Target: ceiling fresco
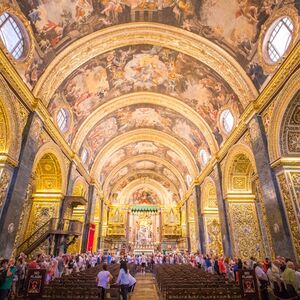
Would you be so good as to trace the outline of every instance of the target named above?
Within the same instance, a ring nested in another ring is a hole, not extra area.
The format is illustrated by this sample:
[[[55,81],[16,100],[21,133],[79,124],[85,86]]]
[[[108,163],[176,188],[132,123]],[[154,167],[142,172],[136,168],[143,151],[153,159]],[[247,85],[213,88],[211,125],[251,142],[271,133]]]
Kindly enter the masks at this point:
[[[151,180],[155,181],[164,187],[172,199],[172,201],[178,202],[181,196],[180,197],[179,190],[180,190],[179,186],[176,186],[170,181],[171,180],[162,174],[158,174],[154,172],[144,171],[138,171],[138,172],[131,174],[128,175],[130,176],[124,177],[113,187],[111,195],[111,199],[112,203],[117,203],[118,199],[118,197],[123,193],[121,193],[124,188],[134,181],[147,183]]]
[[[231,54],[242,66],[253,81],[257,88],[260,88],[266,78],[266,72],[258,63],[256,57],[257,41],[263,25],[274,12],[286,4],[294,3],[294,0],[266,0],[262,1],[256,0],[163,0],[18,0],[17,2],[24,14],[30,22],[37,44],[34,59],[22,76],[29,86],[33,87],[47,66],[56,56],[60,52],[73,42],[84,36],[101,29],[118,24],[142,21],[158,22],[178,27],[206,38],[218,45]],[[299,3],[295,3],[296,7],[300,7]]]
[[[180,181],[179,180],[176,176],[171,170],[161,163],[150,160],[140,160],[135,162],[134,162],[127,165],[119,169],[115,174],[111,174],[111,179],[109,183],[106,180],[105,185],[107,186],[108,190],[104,189],[106,193],[107,191],[106,195],[109,195],[109,193],[112,189],[112,187],[122,180],[122,178],[132,173],[138,173],[142,172],[151,171],[158,174],[162,174],[162,175],[167,177],[174,185],[180,187],[181,185]]]
[[[91,60],[78,69],[62,83],[50,102],[48,108],[51,114],[60,107],[67,107],[72,114],[73,123],[72,130],[65,134],[66,138],[70,143],[83,121],[100,105],[115,97],[133,92],[144,91],[156,92],[176,97],[194,109],[208,123],[215,135],[218,142],[221,143],[223,139],[221,130],[216,126],[218,117],[221,110],[226,107],[230,107],[237,120],[242,110],[242,106],[237,97],[227,83],[212,70],[200,62],[188,56],[169,49],[153,46],[139,45],[118,49],[99,56]]]
[[[171,149],[157,142],[149,141],[139,141],[134,143],[129,144],[119,149],[109,156],[106,161],[101,171],[101,175],[105,178],[108,176],[109,172],[121,162],[129,158],[137,155],[146,154],[151,154],[159,157],[167,161],[168,161],[176,167],[184,177],[188,172],[187,168],[185,163],[179,155]]]
[[[129,131],[140,128],[153,129],[164,132],[174,137],[183,143],[194,155],[199,160],[199,149],[205,149],[209,154],[209,148],[203,135],[193,123],[179,114],[167,108],[148,104],[136,104],[119,109],[108,115],[91,129],[83,143],[83,147],[89,150],[90,156],[88,163],[90,169],[91,168],[96,156],[101,149],[114,138]],[[157,154],[159,149],[154,145],[140,143],[127,149],[127,153],[131,155],[150,152]],[[126,157],[126,153],[121,152],[117,153]]]

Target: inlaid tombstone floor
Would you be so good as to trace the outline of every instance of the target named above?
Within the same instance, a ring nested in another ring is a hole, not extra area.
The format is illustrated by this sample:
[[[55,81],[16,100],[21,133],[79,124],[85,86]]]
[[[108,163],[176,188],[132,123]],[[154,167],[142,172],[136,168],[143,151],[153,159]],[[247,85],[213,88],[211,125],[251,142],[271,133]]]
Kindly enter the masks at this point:
[[[133,294],[130,299],[131,300],[159,300],[159,297],[156,289],[155,280],[152,274],[150,273],[143,274],[139,273],[137,273],[135,277],[137,281],[134,293]]]

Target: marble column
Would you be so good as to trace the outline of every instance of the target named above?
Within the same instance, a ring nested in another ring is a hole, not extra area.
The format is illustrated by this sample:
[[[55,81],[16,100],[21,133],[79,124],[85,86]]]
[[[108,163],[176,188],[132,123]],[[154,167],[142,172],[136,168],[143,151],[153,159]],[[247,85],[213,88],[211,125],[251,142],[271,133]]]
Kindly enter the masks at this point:
[[[229,225],[228,214],[227,209],[223,195],[222,182],[222,174],[221,172],[219,163],[217,163],[214,169],[214,179],[216,188],[217,200],[219,213],[220,225],[221,227],[222,243],[225,257],[226,256],[232,257],[232,247],[230,234]]]
[[[92,222],[93,221],[92,218],[94,214],[95,203],[96,199],[96,187],[93,185],[89,185],[88,194],[88,199],[87,208],[85,216],[85,220],[84,225],[82,239],[81,251],[84,252],[87,250],[88,242],[88,237],[89,233],[90,225]]]
[[[255,159],[257,173],[259,178],[268,221],[271,232],[273,248],[276,256],[278,255],[290,258],[294,260],[296,256],[293,247],[287,220],[279,188],[273,171],[270,165],[266,134],[261,117],[256,114],[249,124],[249,128],[251,137],[252,147]]]
[[[24,131],[22,144],[19,159],[19,163],[17,167],[15,167],[9,188],[7,194],[5,202],[2,209],[2,213],[0,221],[0,256],[10,257],[12,253],[19,223],[20,218],[22,213],[22,209],[26,196],[27,187],[30,181],[30,178],[32,174],[32,169],[36,154],[38,150],[38,139],[43,125],[41,120],[35,112],[32,112],[29,116]]]
[[[198,239],[199,243],[198,244],[198,248],[202,254],[206,253],[205,245],[205,241],[204,222],[203,217],[201,213],[201,192],[200,185],[195,185],[194,187],[194,191],[193,193],[195,201],[196,217],[195,215],[196,232]]]

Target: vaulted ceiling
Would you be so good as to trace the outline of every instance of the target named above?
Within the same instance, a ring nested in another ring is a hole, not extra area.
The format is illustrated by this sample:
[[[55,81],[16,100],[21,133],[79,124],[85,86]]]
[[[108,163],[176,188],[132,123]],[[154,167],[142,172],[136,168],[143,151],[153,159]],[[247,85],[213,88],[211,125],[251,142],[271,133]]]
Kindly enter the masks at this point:
[[[22,13],[29,21],[30,36],[35,45],[26,63],[15,66],[35,96],[41,99],[56,122],[57,113],[63,107],[68,113],[68,129],[61,134],[79,157],[85,150],[89,155],[84,167],[102,187],[106,197],[113,201],[120,198],[124,190],[140,189],[143,184],[154,191],[161,190],[172,201],[179,201],[191,182],[186,178],[197,178],[204,164],[199,152],[204,149],[208,158],[220,149],[230,134],[222,127],[220,116],[227,108],[231,111],[236,127],[244,110],[257,96],[274,71],[262,62],[260,47],[265,23],[276,14],[284,14],[287,9],[298,16],[298,4],[291,1],[223,0],[57,0],[23,0],[17,2]]]

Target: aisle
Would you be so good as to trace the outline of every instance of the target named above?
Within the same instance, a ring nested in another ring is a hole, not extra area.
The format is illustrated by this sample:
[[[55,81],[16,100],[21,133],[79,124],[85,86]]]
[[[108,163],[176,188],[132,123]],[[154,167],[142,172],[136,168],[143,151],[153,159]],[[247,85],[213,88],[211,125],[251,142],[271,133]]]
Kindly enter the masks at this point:
[[[154,278],[152,273],[147,273],[142,275],[141,273],[137,273],[135,277],[137,281],[134,293],[133,294],[130,299],[131,300],[159,300],[159,298],[157,292]]]

